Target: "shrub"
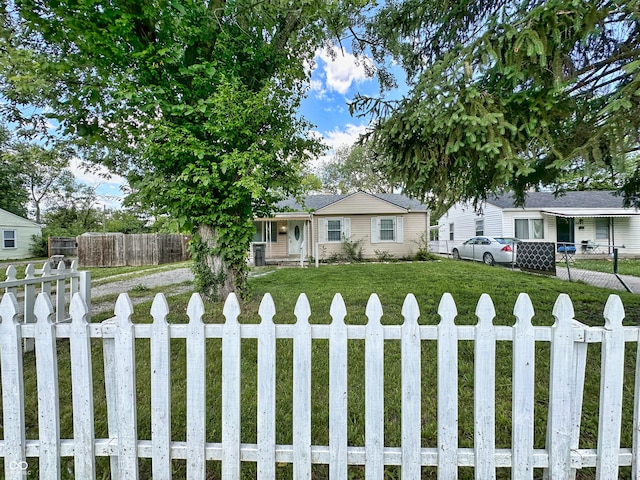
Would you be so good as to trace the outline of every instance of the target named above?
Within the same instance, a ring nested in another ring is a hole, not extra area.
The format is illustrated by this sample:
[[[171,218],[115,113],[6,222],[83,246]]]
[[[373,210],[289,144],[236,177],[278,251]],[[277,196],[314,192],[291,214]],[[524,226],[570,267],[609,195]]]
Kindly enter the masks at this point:
[[[375,250],[376,257],[379,262],[385,262],[394,261],[395,259],[394,255],[385,250]]]
[[[363,240],[362,239],[354,241],[351,241],[345,238],[343,238],[342,244],[345,260],[349,262],[362,262],[363,258],[362,245]]]
[[[30,254],[34,257],[48,257],[48,240],[43,237],[39,235],[31,235],[31,241],[32,239],[30,250],[29,248]]]

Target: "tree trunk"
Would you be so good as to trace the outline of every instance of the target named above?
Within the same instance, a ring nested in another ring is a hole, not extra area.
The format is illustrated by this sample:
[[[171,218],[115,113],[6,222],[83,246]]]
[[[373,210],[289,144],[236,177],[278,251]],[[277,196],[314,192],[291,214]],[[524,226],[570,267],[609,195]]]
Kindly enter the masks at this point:
[[[196,266],[196,274],[201,276],[200,281],[204,291],[202,293],[209,298],[219,300],[225,300],[229,294],[236,291],[236,285],[235,272],[232,265],[228,264],[225,260],[222,255],[216,255],[211,252],[218,250],[218,234],[215,228],[210,225],[200,225],[197,231],[204,248],[199,253],[194,260],[200,264]]]

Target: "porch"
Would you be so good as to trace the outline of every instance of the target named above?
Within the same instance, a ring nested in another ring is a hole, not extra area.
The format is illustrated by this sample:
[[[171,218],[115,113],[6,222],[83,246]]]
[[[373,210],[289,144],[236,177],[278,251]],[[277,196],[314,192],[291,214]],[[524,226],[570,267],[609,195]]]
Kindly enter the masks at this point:
[[[274,265],[296,265],[304,266],[313,256],[313,241],[314,235],[312,218],[310,214],[295,213],[290,215],[280,213],[278,218],[259,219],[255,221],[256,232],[250,245],[249,262],[253,266]]]

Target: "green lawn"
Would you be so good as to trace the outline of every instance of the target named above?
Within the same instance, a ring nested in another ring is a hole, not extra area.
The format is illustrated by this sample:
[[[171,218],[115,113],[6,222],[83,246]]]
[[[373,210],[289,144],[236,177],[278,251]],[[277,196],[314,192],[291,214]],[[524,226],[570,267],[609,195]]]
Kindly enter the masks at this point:
[[[476,303],[482,293],[489,293],[494,300],[497,314],[495,324],[513,324],[512,310],[519,292],[529,292],[537,313],[533,324],[550,325],[553,321],[551,311],[558,294],[567,292],[573,300],[577,319],[591,325],[603,325],[602,312],[609,294],[618,293],[623,300],[629,324],[640,319],[640,295],[608,291],[580,284],[467,262],[443,260],[421,263],[331,265],[307,269],[282,269],[251,279],[248,299],[242,302],[241,322],[256,322],[258,306],[265,292],[271,293],[277,306],[276,323],[295,322],[293,311],[298,294],[307,293],[312,310],[311,323],[330,323],[329,309],[334,293],[341,293],[347,306],[347,323],[364,323],[366,303],[371,293],[378,293],[384,309],[383,324],[402,323],[400,311],[406,295],[413,292],[422,311],[421,324],[437,324],[437,307],[443,292],[452,293],[459,312],[458,323],[474,323]],[[328,445],[328,340],[315,340],[312,356],[312,444]],[[400,445],[400,347],[398,341],[387,341],[385,347],[385,446]],[[364,445],[364,341],[351,341],[349,347],[349,445]],[[277,443],[291,444],[292,342],[281,338],[277,343]],[[511,342],[498,342],[496,392],[497,448],[509,448],[511,433]],[[436,446],[437,382],[435,342],[423,342],[422,369],[422,446]],[[257,340],[245,338],[242,342],[242,442],[256,443],[256,376]],[[460,447],[473,447],[473,342],[461,341],[459,347],[459,415]],[[220,339],[209,339],[207,345],[207,442],[221,441],[221,421],[220,392],[221,364]],[[172,431],[174,440],[185,440],[186,392],[186,361],[185,340],[172,341]],[[581,448],[594,448],[597,436],[597,416],[599,376],[599,347],[594,344],[589,347]],[[149,341],[137,340],[138,414],[139,439],[150,439],[149,366]],[[549,347],[540,343],[537,353],[536,417],[535,446],[542,449],[545,442]],[[71,438],[71,388],[68,342],[59,341],[62,438]],[[99,438],[107,437],[102,364],[101,341],[94,339],[96,433]],[[26,408],[29,438],[37,438],[37,410],[34,354],[25,357]],[[628,344],[628,357],[622,446],[631,446],[633,401],[632,396],[636,344]],[[189,294],[171,297],[171,322],[187,322],[185,312]],[[223,322],[221,304],[206,304],[205,322]],[[134,322],[150,322],[149,304],[135,307]],[[140,478],[150,478],[150,460],[141,460]],[[256,478],[255,463],[243,466],[244,478]],[[314,478],[329,478],[326,466],[314,466]],[[211,461],[209,479],[219,478],[220,464]],[[279,478],[292,478],[290,465],[279,466]],[[184,478],[184,462],[175,461],[175,478]],[[399,478],[400,468],[388,467],[386,478]],[[350,478],[363,478],[363,468],[350,468]],[[423,479],[436,478],[435,468],[424,469]],[[473,478],[472,469],[460,469],[460,479]],[[593,471],[581,471],[577,478],[594,478]],[[101,471],[108,468],[106,459],[99,459]],[[498,478],[509,478],[509,472],[501,469]],[[257,269],[253,273],[267,273],[268,269]],[[72,474],[64,472],[63,478],[73,478]],[[72,470],[72,459],[64,461]]]
[[[601,259],[597,260],[585,259],[581,259],[577,260],[570,265],[574,268],[589,270],[607,273],[613,273],[614,269],[614,262],[612,258],[610,259]],[[623,275],[640,276],[640,260],[632,259],[618,259],[618,273]]]

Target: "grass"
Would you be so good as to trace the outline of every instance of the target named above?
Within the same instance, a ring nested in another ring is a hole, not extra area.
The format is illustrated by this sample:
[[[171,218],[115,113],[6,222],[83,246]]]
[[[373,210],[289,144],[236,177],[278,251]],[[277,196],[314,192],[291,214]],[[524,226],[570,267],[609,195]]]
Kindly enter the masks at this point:
[[[241,323],[259,322],[257,312],[262,296],[268,292],[273,296],[277,311],[275,323],[293,323],[296,298],[302,292],[308,296],[312,311],[311,323],[330,323],[329,309],[335,292],[341,293],[347,306],[347,324],[366,323],[364,312],[371,293],[379,294],[384,309],[383,324],[402,323],[401,308],[407,293],[415,294],[421,309],[421,324],[438,324],[437,306],[443,293],[448,292],[454,296],[459,313],[456,323],[471,324],[476,323],[475,308],[481,293],[489,293],[494,300],[497,315],[494,323],[511,325],[514,321],[512,310],[519,292],[529,292],[537,314],[533,320],[535,325],[553,324],[551,312],[558,295],[565,292],[571,296],[578,320],[591,325],[603,325],[602,312],[609,294],[618,293],[623,300],[629,324],[640,318],[640,296],[597,288],[480,264],[444,260],[421,263],[330,265],[315,269],[283,269],[250,279],[249,297],[242,303]],[[328,445],[328,340],[315,340],[312,355],[312,444]],[[350,445],[364,445],[364,341],[349,341],[348,437]],[[386,341],[385,349],[385,446],[400,446],[400,349],[398,341]],[[276,348],[278,392],[276,410],[277,444],[291,444],[292,348],[292,340],[278,339]],[[242,339],[241,442],[256,443],[256,379],[257,339]],[[498,449],[510,447],[511,421],[511,342],[497,342],[496,439]],[[422,447],[435,447],[437,438],[436,405],[437,380],[435,343],[424,341],[422,358]],[[473,342],[461,341],[459,345],[459,442],[461,447],[473,447]],[[207,442],[221,442],[221,409],[220,398],[222,362],[219,339],[208,339],[207,344]],[[171,346],[172,362],[172,436],[175,441],[186,439],[186,345],[184,339],[174,339]],[[597,435],[599,384],[599,348],[595,343],[589,349],[582,427],[581,448],[594,448]],[[150,440],[150,388],[149,341],[139,338],[136,342],[138,403],[138,437]],[[535,448],[543,448],[545,443],[549,345],[539,344],[537,353]],[[68,342],[62,339],[58,344],[62,427],[61,438],[72,438],[71,409],[71,383]],[[107,438],[102,349],[101,340],[93,339],[93,351],[96,433],[99,438]],[[37,438],[37,407],[35,356],[27,353],[24,363],[28,438]],[[628,346],[622,446],[631,446],[633,403],[633,377],[635,369],[635,343]],[[181,323],[188,321],[185,313],[190,294],[181,294],[169,299],[171,309],[170,322]],[[222,304],[207,303],[204,322],[223,323]],[[135,307],[134,322],[151,322],[147,303]],[[209,462],[208,479],[220,478],[220,463]],[[256,478],[255,463],[243,464],[243,478]],[[150,460],[140,460],[140,478],[150,478]],[[328,478],[327,466],[314,466],[314,479]],[[185,478],[184,462],[176,461],[174,478]],[[278,467],[278,478],[291,478],[291,465]],[[363,478],[362,467],[350,467],[349,478]],[[108,476],[108,460],[99,458],[100,475]],[[385,478],[399,478],[400,468],[388,467]],[[422,474],[425,479],[436,478],[436,469],[427,467]],[[578,479],[594,478],[594,471],[587,469],[578,473]],[[460,479],[473,478],[473,469],[460,469]],[[63,478],[72,478],[72,459],[65,459],[71,473],[63,471]],[[508,469],[500,469],[499,478],[509,478]],[[33,467],[29,469],[37,476],[37,465]],[[259,274],[268,270],[256,269],[253,273]]]
[[[596,260],[584,259],[579,259],[571,264],[572,268],[589,270],[607,273],[613,273],[614,269],[614,264],[613,259],[600,259]],[[640,261],[633,259],[618,259],[618,273],[622,275],[640,276]]]

